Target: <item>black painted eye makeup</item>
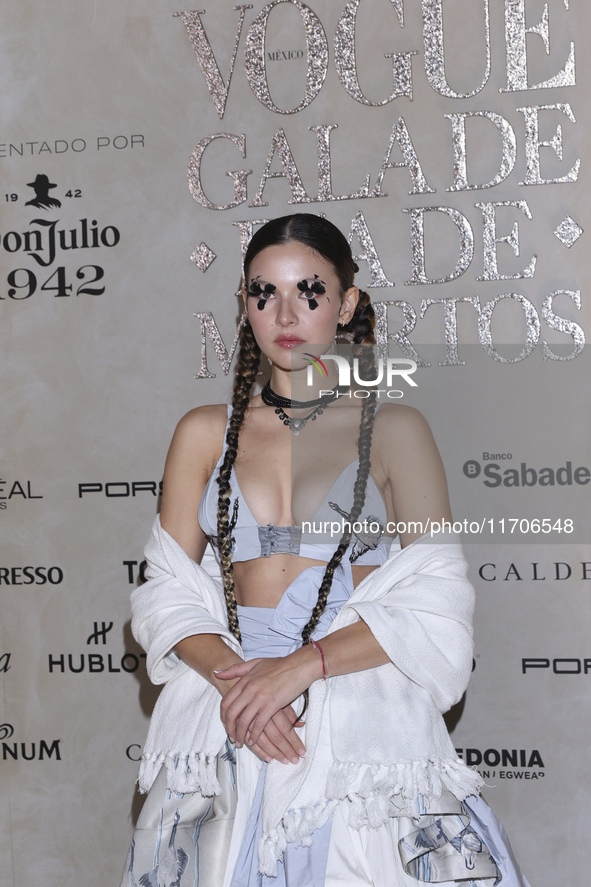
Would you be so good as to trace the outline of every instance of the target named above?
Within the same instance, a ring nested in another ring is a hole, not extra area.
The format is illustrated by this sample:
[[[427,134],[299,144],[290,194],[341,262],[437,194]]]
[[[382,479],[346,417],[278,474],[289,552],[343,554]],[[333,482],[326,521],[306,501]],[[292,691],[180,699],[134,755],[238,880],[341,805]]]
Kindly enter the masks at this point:
[[[327,293],[323,280],[322,282],[316,273],[313,278],[305,279],[297,283],[297,288],[306,296],[310,310],[315,310],[318,306],[318,301],[313,297]]]
[[[263,310],[266,303],[271,295],[273,295],[276,291],[276,286],[271,283],[266,283],[262,284],[260,281],[260,276],[251,280],[247,295],[259,299],[257,306],[258,310]]]

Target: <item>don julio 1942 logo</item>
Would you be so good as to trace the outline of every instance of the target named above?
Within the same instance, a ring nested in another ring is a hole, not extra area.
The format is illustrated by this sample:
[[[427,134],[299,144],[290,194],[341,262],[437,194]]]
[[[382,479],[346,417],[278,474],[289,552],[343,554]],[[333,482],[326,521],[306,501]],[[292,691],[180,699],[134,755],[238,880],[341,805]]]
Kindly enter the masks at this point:
[[[105,293],[104,277],[105,273],[103,265],[83,261],[77,268],[70,267],[69,259],[80,251],[86,252],[106,248],[111,249],[119,244],[121,237],[119,229],[114,225],[100,225],[96,219],[86,217],[77,219],[73,228],[70,221],[60,227],[60,220],[39,217],[31,219],[28,229],[23,231],[11,230],[0,234],[0,246],[5,252],[36,263],[31,267],[17,267],[9,272],[6,279],[8,286],[0,289],[0,300],[23,300],[31,298],[35,293],[47,293],[56,298],[75,296],[99,296]],[[62,200],[50,194],[59,186],[44,173],[40,173],[26,186],[33,189],[35,195],[24,204],[45,212],[54,212],[62,207]],[[65,190],[60,196],[83,199],[83,188]],[[65,264],[53,265],[59,257]],[[12,198],[18,199],[17,193],[6,196]]]

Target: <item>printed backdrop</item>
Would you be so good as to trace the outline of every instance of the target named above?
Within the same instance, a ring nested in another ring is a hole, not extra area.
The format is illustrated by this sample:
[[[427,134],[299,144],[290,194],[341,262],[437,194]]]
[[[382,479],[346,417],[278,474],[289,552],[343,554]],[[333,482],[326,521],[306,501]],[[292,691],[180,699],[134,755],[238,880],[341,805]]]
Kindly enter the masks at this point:
[[[0,305],[3,365],[0,518],[2,524],[0,669],[3,685],[0,731],[2,883],[10,887],[118,884],[141,798],[133,793],[139,755],[157,693],[147,680],[144,655],[130,635],[129,591],[143,578],[142,550],[157,510],[164,460],[174,425],[190,407],[228,399],[240,306],[241,254],[263,220],[295,211],[323,213],[347,233],[377,311],[379,353],[415,359],[417,389],[404,388],[404,401],[424,410],[440,445],[477,595],[474,674],[465,698],[449,715],[456,747],[486,777],[486,796],[506,827],[532,887],[585,887],[589,778],[589,515],[589,321],[590,12],[583,0],[452,0],[276,0],[236,6],[229,0],[204,1],[202,10],[185,10],[172,0],[8,0],[3,4],[0,113]]]

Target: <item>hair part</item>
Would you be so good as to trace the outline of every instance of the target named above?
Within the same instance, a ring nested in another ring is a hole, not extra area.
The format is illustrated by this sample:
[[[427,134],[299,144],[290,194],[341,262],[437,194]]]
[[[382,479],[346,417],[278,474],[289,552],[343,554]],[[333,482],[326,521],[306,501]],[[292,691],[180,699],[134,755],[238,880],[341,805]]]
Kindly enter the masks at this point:
[[[333,266],[343,292],[353,286],[354,275],[359,270],[352,256],[350,245],[340,230],[331,222],[312,214],[301,213],[281,217],[270,221],[255,232],[246,251],[244,262],[245,275],[255,257],[267,247],[295,242],[305,245],[328,261]]]

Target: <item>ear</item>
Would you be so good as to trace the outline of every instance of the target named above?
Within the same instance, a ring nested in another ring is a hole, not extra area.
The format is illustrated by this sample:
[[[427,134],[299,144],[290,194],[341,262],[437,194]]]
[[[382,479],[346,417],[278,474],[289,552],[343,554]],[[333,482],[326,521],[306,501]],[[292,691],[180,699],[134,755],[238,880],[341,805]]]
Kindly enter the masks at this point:
[[[344,294],[339,313],[339,323],[345,326],[349,323],[353,316],[359,299],[359,289],[354,286],[346,290]]]

